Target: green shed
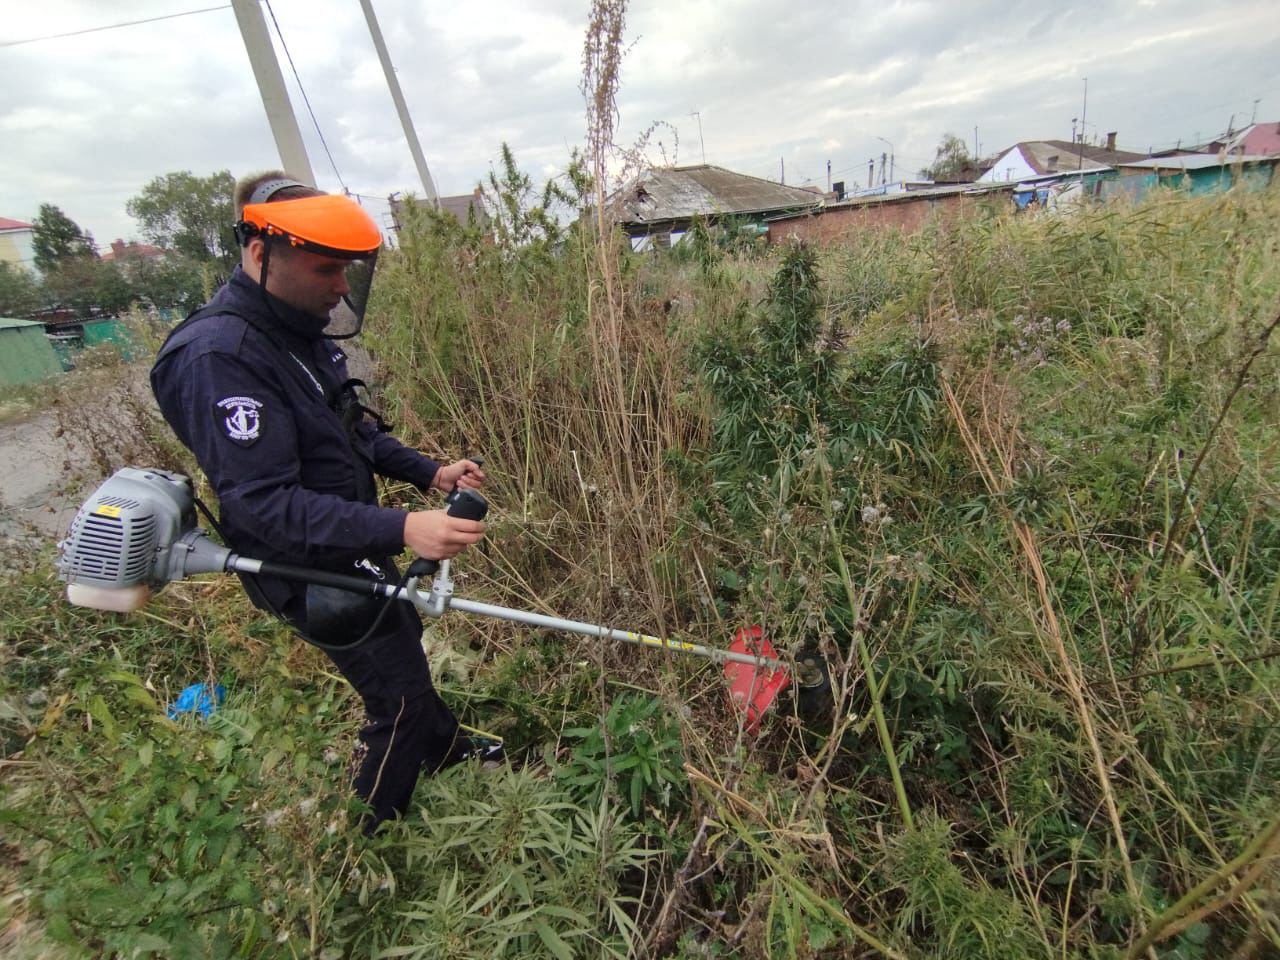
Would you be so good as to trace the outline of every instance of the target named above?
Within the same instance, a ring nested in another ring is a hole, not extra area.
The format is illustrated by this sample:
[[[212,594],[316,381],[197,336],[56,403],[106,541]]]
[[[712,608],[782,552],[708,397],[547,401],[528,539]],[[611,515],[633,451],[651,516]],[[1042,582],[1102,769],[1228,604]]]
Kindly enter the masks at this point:
[[[62,367],[45,333],[44,326],[38,322],[0,317],[0,386],[15,386],[33,383],[63,371]]]
[[[97,320],[87,320],[83,322],[83,346],[86,348],[105,343],[111,345],[127,363],[132,360],[133,344],[125,323],[121,318],[110,317]]]

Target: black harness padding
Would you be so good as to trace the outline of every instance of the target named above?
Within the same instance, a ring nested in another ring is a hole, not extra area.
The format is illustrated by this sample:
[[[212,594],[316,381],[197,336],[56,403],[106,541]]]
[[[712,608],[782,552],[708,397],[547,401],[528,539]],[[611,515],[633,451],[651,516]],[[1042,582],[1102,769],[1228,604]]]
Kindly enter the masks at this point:
[[[280,353],[282,366],[293,371],[296,379],[302,382],[302,373],[289,359],[306,366],[307,375],[313,382],[303,383],[308,390],[318,385],[325,403],[341,422],[352,455],[356,499],[369,505],[377,502],[374,466],[370,457],[357,442],[357,426],[366,416],[371,418],[378,433],[390,433],[393,428],[378,412],[360,401],[358,391],[368,387],[362,379],[348,378],[335,388],[326,386],[327,380],[285,345],[273,331],[238,310],[219,305],[207,305],[192,312],[169,333],[160,351],[183,329],[208,317],[226,315],[237,317],[260,333]],[[242,581],[254,602],[288,623],[309,642],[324,649],[348,649],[366,640],[382,620],[392,600],[363,596],[345,590],[309,584],[305,590],[304,608],[305,626],[289,620],[267,596],[255,575],[242,575]],[[373,563],[394,578],[397,571],[390,558],[376,558]]]

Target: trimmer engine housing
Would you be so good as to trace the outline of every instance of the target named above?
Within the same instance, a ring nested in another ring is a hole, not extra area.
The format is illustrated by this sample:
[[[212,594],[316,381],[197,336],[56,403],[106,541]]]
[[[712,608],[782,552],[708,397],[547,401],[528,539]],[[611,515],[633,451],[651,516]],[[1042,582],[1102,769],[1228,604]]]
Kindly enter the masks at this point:
[[[61,555],[57,564],[60,576],[68,582],[68,600],[78,605],[125,612],[141,608],[152,591],[172,579],[171,556],[176,548],[185,552],[180,542],[184,534],[196,529],[193,488],[188,477],[162,470],[124,468],[105,481],[78,511],[64,540],[60,543]]]

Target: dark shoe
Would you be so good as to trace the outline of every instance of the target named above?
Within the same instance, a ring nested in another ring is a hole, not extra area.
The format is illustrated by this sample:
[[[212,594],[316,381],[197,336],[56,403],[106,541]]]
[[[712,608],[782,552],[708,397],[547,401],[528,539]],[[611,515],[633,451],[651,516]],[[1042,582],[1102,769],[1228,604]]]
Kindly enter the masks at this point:
[[[505,753],[502,741],[484,736],[462,733],[456,738],[450,751],[440,765],[436,768],[436,772],[458,764],[473,761],[479,762],[483,768],[488,769],[505,761]]]

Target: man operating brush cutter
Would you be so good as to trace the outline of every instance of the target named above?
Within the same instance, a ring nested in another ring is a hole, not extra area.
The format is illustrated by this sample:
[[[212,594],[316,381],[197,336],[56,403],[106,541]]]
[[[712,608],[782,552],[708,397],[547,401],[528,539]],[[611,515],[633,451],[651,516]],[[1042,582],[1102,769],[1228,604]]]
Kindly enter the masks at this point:
[[[723,663],[733,701],[751,732],[795,677],[802,692],[830,691],[825,665],[802,657],[792,666],[780,659],[758,627],[741,631],[727,650],[455,598],[448,562],[484,535],[483,471],[473,459],[442,466],[395,441],[381,418],[362,404],[337,342],[360,332],[381,235],[368,215],[347,197],[326,195],[274,171],[240,183],[236,198],[242,262],[212,300],[176,328],[158,353],[151,382],[163,416],[200,463],[221,503],[222,548],[196,527],[193,490],[187,478],[154,470],[124,469],[104,483],[73,520],[59,564],[73,602],[126,612],[141,605],[154,587],[202,572],[237,572],[254,604],[277,615],[326,653],[363,699],[367,717],[354,789],[371,806],[368,828],[405,812],[419,775],[468,758],[500,759],[500,742],[466,735],[435,690],[422,646],[420,613],[438,617],[451,608],[543,628],[704,656]],[[449,493],[448,509],[410,512],[377,505],[374,474]],[[391,558],[407,547],[419,556],[401,579]],[[434,573],[429,592],[418,588]]]
[[[328,571],[361,573],[394,583],[398,575],[391,558],[406,548],[433,560],[449,559],[483,538],[484,523],[435,510],[410,512],[378,506],[374,474],[445,492],[479,488],[486,476],[471,459],[443,466],[394,440],[382,419],[362,404],[338,342],[359,334],[382,240],[371,217],[349,197],[324,194],[275,170],[243,181],[237,186],[235,232],[242,249],[241,263],[211,301],[174,329],[159,352],[150,379],[163,416],[206,474],[221,504],[221,531],[236,553]],[[490,760],[501,755],[501,744],[467,738],[434,688],[421,642],[422,624],[411,604],[382,602],[344,590],[265,575],[240,575],[253,603],[281,617],[324,652],[362,697],[367,717],[354,789],[372,807],[371,827],[406,810],[418,776],[474,755]]]

